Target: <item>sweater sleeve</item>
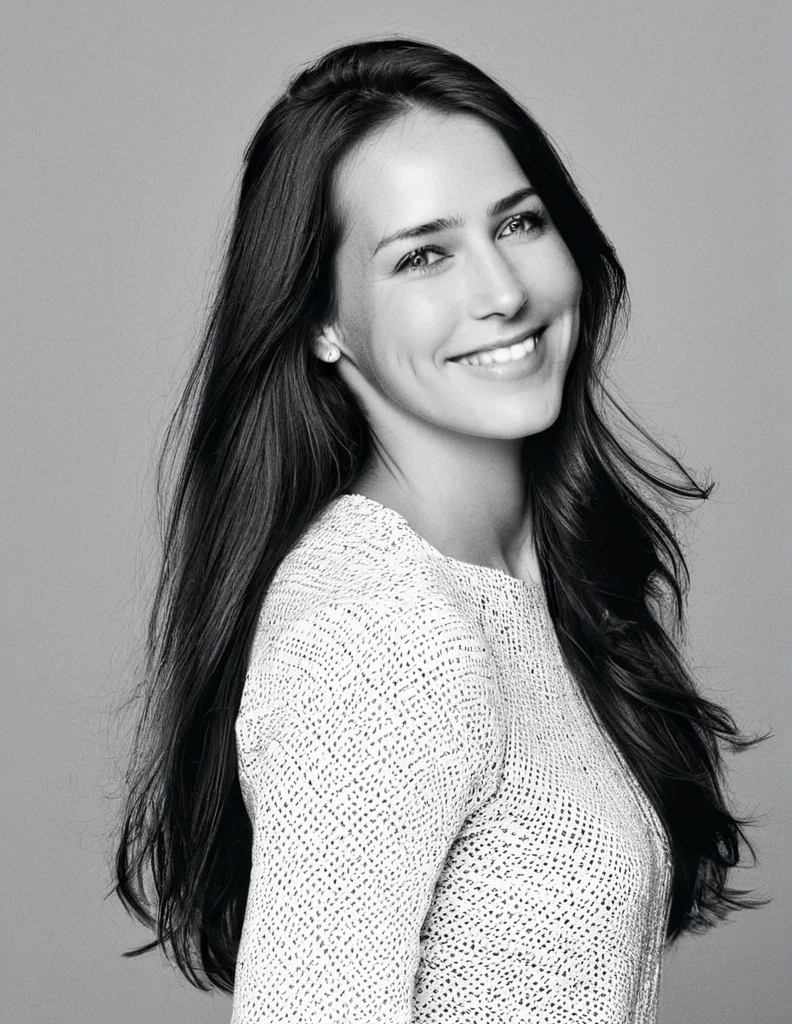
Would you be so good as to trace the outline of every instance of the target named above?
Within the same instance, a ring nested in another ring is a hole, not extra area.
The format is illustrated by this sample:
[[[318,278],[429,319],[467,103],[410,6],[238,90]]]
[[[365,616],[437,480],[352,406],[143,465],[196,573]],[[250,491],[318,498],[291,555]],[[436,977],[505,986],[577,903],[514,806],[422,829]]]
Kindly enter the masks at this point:
[[[274,639],[259,637],[254,645],[236,728],[240,784],[253,829],[252,871],[236,971],[231,1024],[409,1024],[413,1019],[413,983],[419,964],[421,928],[450,847],[469,813],[485,798],[494,781],[492,699],[477,691],[469,639],[461,658],[462,633],[433,623],[425,610],[371,601],[325,606],[291,624]]]

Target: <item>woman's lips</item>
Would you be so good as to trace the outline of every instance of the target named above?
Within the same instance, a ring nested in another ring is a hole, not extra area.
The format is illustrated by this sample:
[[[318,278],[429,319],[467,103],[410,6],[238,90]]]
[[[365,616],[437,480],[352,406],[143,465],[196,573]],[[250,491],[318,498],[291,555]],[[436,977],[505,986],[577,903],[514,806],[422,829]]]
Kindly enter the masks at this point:
[[[503,381],[520,379],[536,373],[545,363],[546,343],[540,335],[532,350],[519,358],[501,362],[478,363],[462,362],[463,357],[448,361],[460,368],[461,372],[486,379]]]
[[[510,348],[515,345],[528,341],[532,339],[534,343],[534,348],[538,342],[545,328],[541,327],[528,332],[525,332],[509,340],[505,340],[497,345],[489,346],[463,354],[452,358],[448,361],[457,362],[463,359],[477,358],[483,355],[489,355],[496,351],[502,351]]]

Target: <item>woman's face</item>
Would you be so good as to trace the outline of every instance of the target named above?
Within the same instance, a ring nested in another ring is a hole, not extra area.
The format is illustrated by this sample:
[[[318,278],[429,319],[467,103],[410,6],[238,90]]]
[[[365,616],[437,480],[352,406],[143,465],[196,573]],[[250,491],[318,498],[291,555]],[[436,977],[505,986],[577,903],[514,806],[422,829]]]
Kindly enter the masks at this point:
[[[402,436],[404,426],[478,437],[516,439],[547,429],[559,415],[564,380],[578,337],[581,280],[572,256],[511,152],[497,132],[477,117],[419,109],[412,111],[368,137],[340,163],[336,176],[334,198],[344,231],[334,264],[337,318],[325,336],[344,353],[336,368],[361,402],[378,437]],[[515,361],[467,366],[458,359],[481,351],[511,345],[522,338],[532,350]]]

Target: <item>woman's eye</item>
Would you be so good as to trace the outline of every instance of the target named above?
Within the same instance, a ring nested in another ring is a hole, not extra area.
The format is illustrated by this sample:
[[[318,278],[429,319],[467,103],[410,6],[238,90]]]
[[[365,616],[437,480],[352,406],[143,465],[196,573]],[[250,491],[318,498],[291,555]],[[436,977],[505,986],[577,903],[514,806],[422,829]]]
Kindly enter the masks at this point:
[[[439,260],[432,262],[427,261],[430,254],[438,255],[442,258],[444,254],[435,249],[428,247],[422,247],[407,255],[402,262],[398,265],[398,270],[404,270],[411,273],[418,273],[423,272],[434,267]]]
[[[544,211],[537,211],[525,211],[512,217],[507,223],[506,227],[516,227],[516,230],[507,233],[512,234],[518,233],[526,234],[536,229],[541,229],[547,225],[547,217]]]
[[[432,270],[449,255],[438,248],[427,246],[423,246],[408,254],[397,267],[397,272],[406,272],[412,274],[426,273]],[[510,237],[514,235],[528,235],[537,230],[541,232],[546,226],[549,219],[543,210],[521,212],[508,220],[500,237]],[[434,260],[430,261],[429,256],[437,256]]]

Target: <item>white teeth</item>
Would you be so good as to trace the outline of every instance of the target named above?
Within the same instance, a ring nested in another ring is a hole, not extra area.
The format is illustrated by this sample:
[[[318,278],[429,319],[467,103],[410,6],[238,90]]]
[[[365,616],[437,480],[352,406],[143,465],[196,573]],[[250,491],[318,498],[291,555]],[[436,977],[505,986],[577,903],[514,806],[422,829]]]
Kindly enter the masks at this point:
[[[527,339],[509,346],[475,354],[460,358],[459,362],[468,365],[479,365],[493,363],[504,363],[517,360],[529,354],[534,350],[537,340],[535,335]]]

